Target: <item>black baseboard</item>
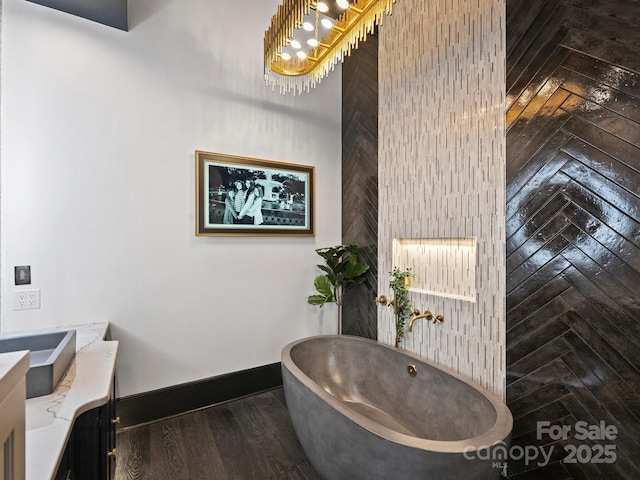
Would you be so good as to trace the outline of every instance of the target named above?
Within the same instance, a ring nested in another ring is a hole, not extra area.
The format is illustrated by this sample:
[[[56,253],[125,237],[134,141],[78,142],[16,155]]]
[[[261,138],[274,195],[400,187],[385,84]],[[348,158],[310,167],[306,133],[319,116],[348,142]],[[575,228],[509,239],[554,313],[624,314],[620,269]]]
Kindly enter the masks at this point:
[[[116,401],[117,414],[120,418],[119,429],[156,421],[232,400],[269,390],[282,386],[281,362],[192,382],[121,398]]]

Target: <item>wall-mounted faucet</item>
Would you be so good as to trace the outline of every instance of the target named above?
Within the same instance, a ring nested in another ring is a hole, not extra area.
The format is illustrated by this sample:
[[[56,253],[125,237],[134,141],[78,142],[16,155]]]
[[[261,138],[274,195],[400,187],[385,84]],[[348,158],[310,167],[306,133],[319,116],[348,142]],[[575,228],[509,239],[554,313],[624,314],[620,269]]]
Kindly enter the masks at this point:
[[[408,332],[412,332],[412,325],[416,320],[425,319],[428,321],[433,321],[434,324],[441,324],[444,320],[444,316],[440,314],[434,316],[431,312],[427,310],[421,315],[419,310],[415,309],[412,313],[412,316],[409,322],[408,328]]]

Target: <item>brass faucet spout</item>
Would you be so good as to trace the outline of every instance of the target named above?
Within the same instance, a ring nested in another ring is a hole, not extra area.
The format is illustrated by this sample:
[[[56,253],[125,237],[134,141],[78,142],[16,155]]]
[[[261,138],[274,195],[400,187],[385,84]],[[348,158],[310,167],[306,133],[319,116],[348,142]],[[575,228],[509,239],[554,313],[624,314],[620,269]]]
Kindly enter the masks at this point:
[[[429,321],[433,320],[433,316],[432,312],[428,311],[425,311],[423,315],[416,314],[412,316],[409,322],[408,328],[408,332],[412,332],[412,328],[413,324],[416,320],[423,319],[427,319],[425,320]]]
[[[420,314],[419,310],[413,310],[412,314],[413,314],[409,322],[408,328],[408,332],[412,332],[412,328],[413,324],[416,320],[425,319],[428,321],[433,321],[434,324],[441,324],[444,320],[444,316],[440,314],[435,316],[428,310],[423,313],[425,314]]]

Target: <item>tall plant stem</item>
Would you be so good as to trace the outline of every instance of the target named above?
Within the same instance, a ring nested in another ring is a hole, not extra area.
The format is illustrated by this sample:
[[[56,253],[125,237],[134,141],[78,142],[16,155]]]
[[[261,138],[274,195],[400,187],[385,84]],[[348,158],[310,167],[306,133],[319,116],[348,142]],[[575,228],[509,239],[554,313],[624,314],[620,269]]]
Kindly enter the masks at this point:
[[[338,334],[342,336],[342,307],[343,293],[343,289],[342,287],[338,287],[336,293],[335,297],[336,297],[337,310],[338,330]]]

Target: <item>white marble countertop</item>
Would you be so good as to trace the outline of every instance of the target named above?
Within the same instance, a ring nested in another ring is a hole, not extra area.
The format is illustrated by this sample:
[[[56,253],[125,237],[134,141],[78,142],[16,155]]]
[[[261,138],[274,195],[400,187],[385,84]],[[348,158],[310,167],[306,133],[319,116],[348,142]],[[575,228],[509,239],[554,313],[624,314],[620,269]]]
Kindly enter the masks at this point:
[[[75,419],[84,412],[107,403],[111,393],[111,382],[115,373],[118,345],[118,341],[103,341],[110,324],[101,323],[74,325],[36,330],[30,332],[45,332],[76,329],[76,356],[54,392],[49,395],[37,397],[26,400],[26,480],[40,480],[53,479],[61,459]]]

